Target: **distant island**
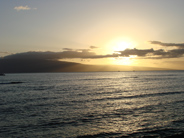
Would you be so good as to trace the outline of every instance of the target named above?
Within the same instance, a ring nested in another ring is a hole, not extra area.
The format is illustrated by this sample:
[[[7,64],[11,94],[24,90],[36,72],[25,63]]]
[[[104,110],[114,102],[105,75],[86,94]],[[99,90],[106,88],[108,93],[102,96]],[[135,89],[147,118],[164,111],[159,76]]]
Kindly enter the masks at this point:
[[[3,67],[3,72],[6,73],[23,73],[42,72],[88,72],[107,71],[146,71],[167,70],[171,70],[169,69],[160,68],[144,67],[131,66],[119,65],[90,65],[77,63],[71,62],[67,62],[55,60],[43,60],[23,59],[3,59],[3,62],[0,62]]]

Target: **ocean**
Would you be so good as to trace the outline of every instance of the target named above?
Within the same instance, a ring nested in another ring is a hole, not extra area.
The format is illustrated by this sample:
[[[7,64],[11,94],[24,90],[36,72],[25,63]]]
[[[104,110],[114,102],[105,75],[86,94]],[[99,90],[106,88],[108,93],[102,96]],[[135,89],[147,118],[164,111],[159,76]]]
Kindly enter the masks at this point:
[[[94,137],[100,138],[141,137],[167,137],[177,135],[182,135],[184,131],[184,71],[145,71],[140,72],[89,72],[67,73],[34,73],[6,74],[6,76],[0,76],[0,137],[3,138],[83,138]]]

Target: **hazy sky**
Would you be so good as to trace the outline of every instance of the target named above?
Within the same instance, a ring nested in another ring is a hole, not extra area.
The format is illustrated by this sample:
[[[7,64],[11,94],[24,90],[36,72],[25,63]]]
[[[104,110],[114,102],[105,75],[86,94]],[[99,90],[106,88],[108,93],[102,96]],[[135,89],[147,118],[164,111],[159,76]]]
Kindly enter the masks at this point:
[[[33,51],[37,54],[49,54],[45,51],[50,51],[57,56],[58,59],[65,60],[70,60],[84,63],[95,64],[116,64],[144,66],[178,68],[179,69],[184,69],[183,63],[184,47],[184,26],[183,28],[184,20],[183,14],[184,12],[184,0],[0,0],[0,52],[1,56],[12,55],[12,58],[21,54],[19,53],[29,54],[29,51]]]

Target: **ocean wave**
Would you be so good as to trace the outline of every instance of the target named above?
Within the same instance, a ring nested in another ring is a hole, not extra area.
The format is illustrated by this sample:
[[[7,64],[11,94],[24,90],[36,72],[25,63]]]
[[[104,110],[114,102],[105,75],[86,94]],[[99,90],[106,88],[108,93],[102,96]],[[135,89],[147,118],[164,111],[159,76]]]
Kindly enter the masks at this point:
[[[172,129],[162,129],[160,130],[146,131],[130,133],[128,132],[105,132],[94,134],[85,135],[77,136],[77,138],[149,138],[147,137],[152,138],[183,138],[184,136],[184,132],[178,130]]]
[[[73,100],[70,102],[77,103],[84,102],[82,103],[89,102],[99,101],[114,100],[129,99],[137,98],[141,98],[152,97],[159,96],[172,95],[179,94],[177,95],[182,94],[184,93],[183,91],[178,91],[180,92],[167,92],[155,93],[143,94],[137,95],[123,96],[119,96],[115,97],[115,96],[110,97],[106,97],[100,98],[91,99],[83,100],[85,99],[79,100]],[[125,92],[127,92],[126,90]],[[116,93],[115,91],[114,93]]]
[[[111,78],[93,78],[85,79],[81,79],[79,80],[89,81],[102,80],[115,80],[124,79],[122,80],[126,79],[130,79],[134,78],[132,79],[139,78],[138,76],[131,76],[127,77],[123,76],[125,77],[121,77],[113,78],[115,77]]]
[[[94,73],[56,74],[50,74],[50,77],[46,74],[26,75],[11,75],[7,76],[6,82],[16,81],[19,80],[26,83],[11,85],[0,85],[0,91],[1,95],[0,102],[0,137],[56,137],[71,138],[78,137],[85,138],[92,137],[103,138],[140,137],[162,137],[183,136],[184,125],[183,110],[184,104],[183,77],[183,73],[179,73],[178,77],[169,72],[137,72],[115,73],[110,73]]]

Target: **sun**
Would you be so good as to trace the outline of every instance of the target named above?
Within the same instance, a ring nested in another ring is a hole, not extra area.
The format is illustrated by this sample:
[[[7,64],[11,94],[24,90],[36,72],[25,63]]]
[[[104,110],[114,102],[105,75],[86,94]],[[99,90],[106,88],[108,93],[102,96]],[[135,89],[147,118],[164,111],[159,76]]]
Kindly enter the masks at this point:
[[[135,47],[135,42],[133,41],[129,38],[122,37],[119,37],[115,38],[111,40],[106,44],[108,45],[106,45],[109,50],[110,51],[114,53],[114,52],[123,51],[128,48],[130,49]]]
[[[122,51],[130,47],[130,43],[126,41],[117,41],[113,47],[113,50],[116,51]]]
[[[126,49],[131,49],[135,48],[137,44],[131,39],[126,37],[115,37],[115,38],[110,40],[107,44],[106,47],[108,50],[108,54],[117,53],[121,53],[121,51],[124,51]],[[128,57],[124,57],[118,56],[120,57],[112,58],[111,57],[111,62],[112,64],[121,65],[132,65],[134,61],[131,59],[137,58],[135,57],[130,56]]]

